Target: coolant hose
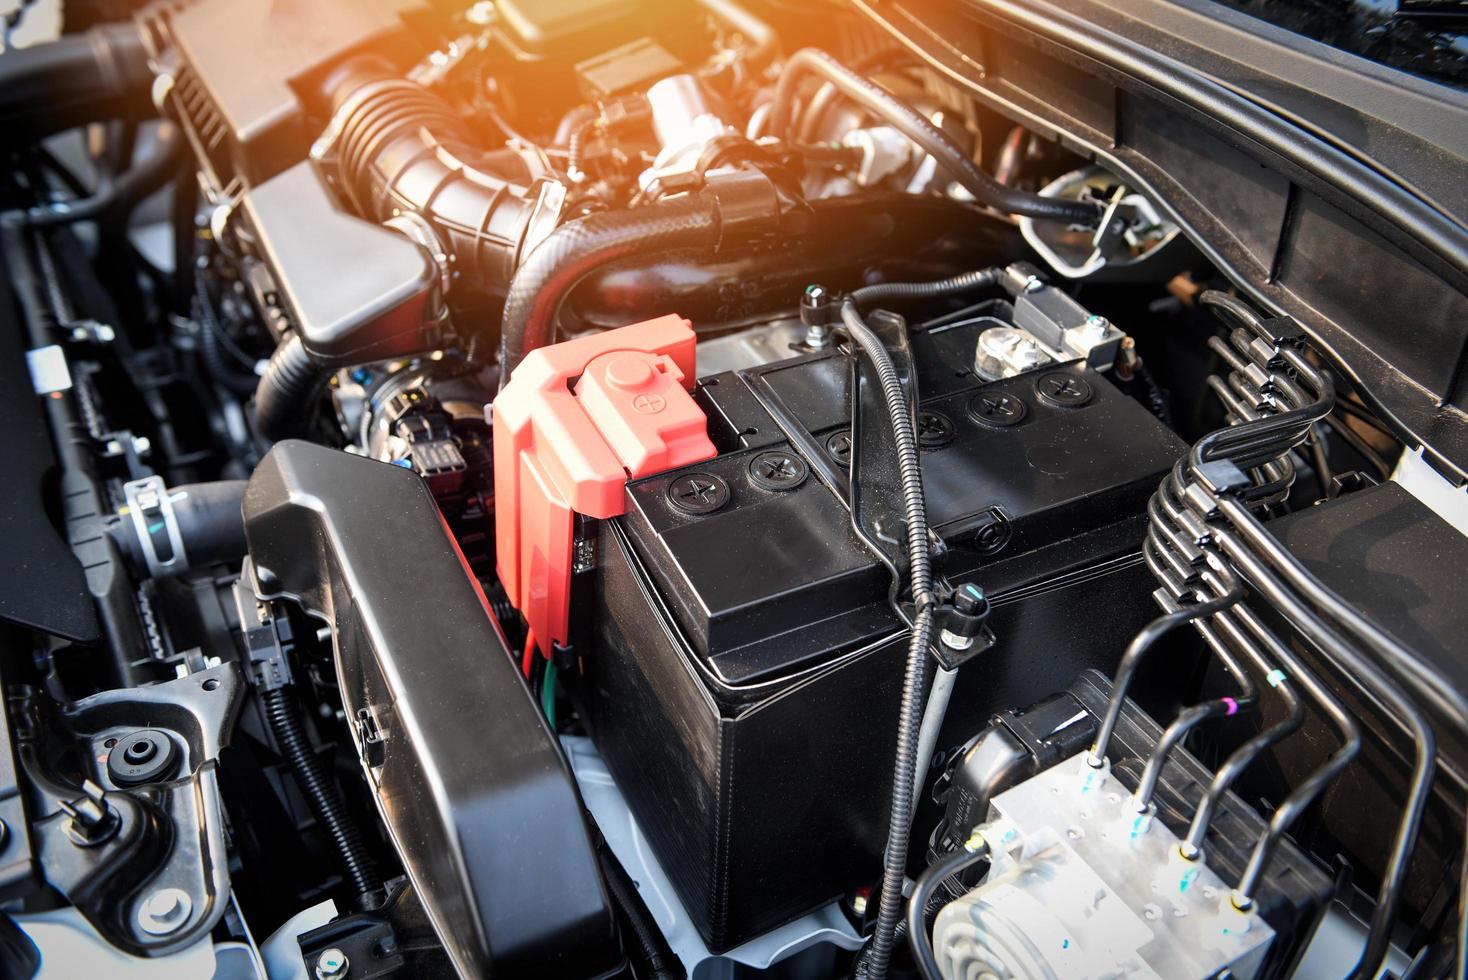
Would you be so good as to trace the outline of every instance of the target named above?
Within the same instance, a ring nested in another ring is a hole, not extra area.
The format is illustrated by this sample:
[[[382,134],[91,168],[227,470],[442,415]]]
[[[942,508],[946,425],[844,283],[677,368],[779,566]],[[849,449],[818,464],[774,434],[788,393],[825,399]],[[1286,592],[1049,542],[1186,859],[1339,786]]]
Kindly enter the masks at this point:
[[[88,197],[30,208],[22,212],[24,222],[33,227],[47,227],[101,219],[114,221],[125,227],[135,208],[177,175],[184,157],[185,141],[177,126],[165,122],[159,129],[156,144],[149,156],[137,163],[111,183]]]
[[[637,975],[652,980],[685,980],[686,972],[650,913],[625,869],[604,843],[597,851],[603,878],[614,902],[631,933],[630,939],[635,943],[639,969]]]
[[[500,357],[502,366],[501,386],[527,353],[552,341],[557,314],[564,298],[583,277],[603,266],[623,258],[684,249],[714,249],[720,244],[721,224],[717,202],[697,195],[662,202],[631,210],[593,214],[561,226],[537,247],[513,277],[504,307]]]
[[[247,480],[222,480],[169,487],[166,492],[186,561],[177,571],[239,560],[247,553],[242,507]],[[130,519],[121,519],[111,526],[110,533],[134,569],[148,569],[149,561],[145,554],[146,546],[139,541],[137,525]]]
[[[374,864],[366,852],[357,828],[346,816],[342,801],[305,733],[299,705],[287,686],[260,693],[269,727],[294,774],[299,787],[316,816],[320,820],[339,856],[354,893],[359,897],[370,896],[382,889]]]
[[[967,153],[921,113],[874,82],[853,71],[819,48],[805,48],[792,55],[786,62],[771,104],[766,132],[775,137],[788,140],[797,89],[804,75],[816,74],[862,108],[883,119],[929,154],[966,189],[978,203],[1007,214],[1093,226],[1100,222],[1101,208],[1092,203],[1041,196],[1003,185],[977,165]]]
[[[312,408],[311,400],[326,380],[326,371],[317,364],[305,349],[299,335],[293,333],[278,345],[256,387],[255,400],[255,420],[257,432],[267,441],[274,442],[294,434]]]
[[[69,35],[52,42],[7,51],[0,59],[0,147],[28,146],[50,135],[95,121],[120,117],[141,118],[154,114],[149,95],[153,79],[142,38],[133,23],[98,26],[84,33]]]

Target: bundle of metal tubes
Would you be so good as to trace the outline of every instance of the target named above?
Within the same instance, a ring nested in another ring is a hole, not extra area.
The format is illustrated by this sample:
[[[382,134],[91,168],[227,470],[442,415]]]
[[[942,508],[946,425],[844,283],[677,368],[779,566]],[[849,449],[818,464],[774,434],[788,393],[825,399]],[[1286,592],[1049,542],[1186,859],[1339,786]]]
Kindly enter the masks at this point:
[[[1206,833],[1224,795],[1250,765],[1301,727],[1309,704],[1338,732],[1338,748],[1282,800],[1253,849],[1233,895],[1240,909],[1251,906],[1281,838],[1362,751],[1359,725],[1328,686],[1303,662],[1296,649],[1254,610],[1260,604],[1276,610],[1305,643],[1352,676],[1404,724],[1414,740],[1414,763],[1407,797],[1381,881],[1365,947],[1351,977],[1374,978],[1386,954],[1420,824],[1429,799],[1436,765],[1436,741],[1421,703],[1460,724],[1468,724],[1468,701],[1417,656],[1360,614],[1304,568],[1267,530],[1258,515],[1286,498],[1297,473],[1292,457],[1336,403],[1331,378],[1306,358],[1303,333],[1289,320],[1264,320],[1232,296],[1212,291],[1202,297],[1231,327],[1228,338],[1213,337],[1211,345],[1229,367],[1228,375],[1208,382],[1224,406],[1229,426],[1204,437],[1181,459],[1150,502],[1145,558],[1161,586],[1154,596],[1165,612],[1136,637],[1119,664],[1112,700],[1088,760],[1104,767],[1107,746],[1136,668],[1164,633],[1190,623],[1237,685],[1238,693],[1184,709],[1166,730],[1145,767],[1132,803],[1147,812],[1166,756],[1197,726],[1213,718],[1250,710],[1264,697],[1279,698],[1285,716],[1240,745],[1218,768],[1193,817],[1181,850],[1190,860],[1206,859]],[[1464,877],[1459,889],[1458,970],[1463,976],[1467,955]],[[1402,682],[1382,669],[1384,662],[1395,666]],[[1265,678],[1264,691],[1257,690],[1251,676]]]

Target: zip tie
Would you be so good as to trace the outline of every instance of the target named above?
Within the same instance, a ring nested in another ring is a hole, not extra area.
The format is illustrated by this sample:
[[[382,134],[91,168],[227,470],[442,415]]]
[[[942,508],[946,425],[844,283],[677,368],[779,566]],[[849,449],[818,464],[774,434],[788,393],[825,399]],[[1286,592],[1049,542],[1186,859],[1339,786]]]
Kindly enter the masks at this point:
[[[1269,672],[1265,679],[1271,688],[1278,688],[1287,678],[1287,674],[1282,670],[1277,668]]]

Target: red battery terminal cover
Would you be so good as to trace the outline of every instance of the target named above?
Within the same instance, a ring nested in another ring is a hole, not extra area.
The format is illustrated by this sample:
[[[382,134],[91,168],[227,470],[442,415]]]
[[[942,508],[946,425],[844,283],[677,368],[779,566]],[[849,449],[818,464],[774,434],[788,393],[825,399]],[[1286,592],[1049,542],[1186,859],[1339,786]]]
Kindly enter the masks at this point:
[[[706,418],[689,393],[696,380],[694,331],[687,319],[670,315],[534,350],[526,356],[492,404],[498,573],[512,603],[523,613],[542,651],[567,642],[575,514],[604,519],[623,514],[625,482],[714,457],[717,451],[707,436]]]

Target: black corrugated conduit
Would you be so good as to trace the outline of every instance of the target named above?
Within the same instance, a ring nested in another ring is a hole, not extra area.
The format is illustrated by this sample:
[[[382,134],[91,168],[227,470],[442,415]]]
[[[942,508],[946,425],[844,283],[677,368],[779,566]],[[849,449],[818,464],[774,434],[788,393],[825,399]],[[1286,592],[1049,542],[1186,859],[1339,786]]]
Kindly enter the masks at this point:
[[[278,345],[256,387],[255,400],[255,428],[262,438],[272,442],[289,437],[299,431],[313,409],[313,399],[327,380],[329,371],[317,364],[304,347],[299,335],[292,333]]]
[[[372,896],[381,891],[381,885],[372,860],[365,850],[357,828],[345,814],[343,803],[306,734],[298,704],[289,687],[280,687],[260,693],[269,726],[303,793],[316,816],[321,822],[337,853],[354,894],[369,904]]]
[[[946,705],[923,705],[935,600],[920,458],[911,410],[897,369],[885,345],[860,316],[859,305],[890,299],[930,298],[986,287],[998,281],[998,269],[985,269],[930,283],[890,283],[858,288],[841,305],[843,326],[874,367],[893,429],[903,503],[910,588],[915,608],[901,694],[893,783],[878,914],[871,941],[862,961],[868,980],[885,980],[890,964],[898,923],[902,919],[904,883],[922,730],[929,710],[941,711]]]

